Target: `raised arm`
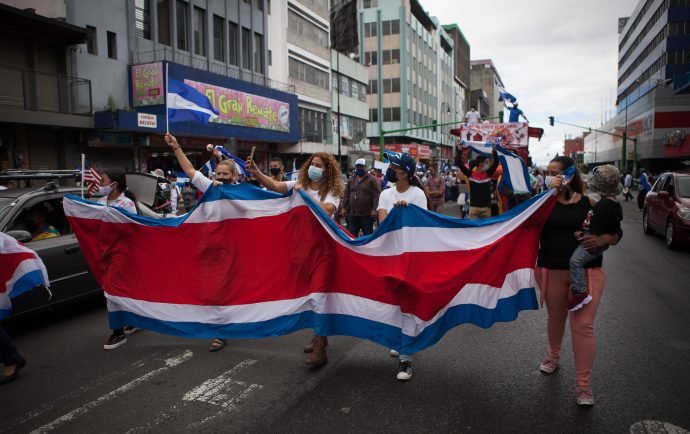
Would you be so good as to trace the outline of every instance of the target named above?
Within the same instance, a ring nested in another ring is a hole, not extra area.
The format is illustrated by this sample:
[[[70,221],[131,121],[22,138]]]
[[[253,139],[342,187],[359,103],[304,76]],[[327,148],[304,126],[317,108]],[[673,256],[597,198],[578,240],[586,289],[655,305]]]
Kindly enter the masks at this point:
[[[461,173],[467,177],[471,177],[471,170],[465,166],[463,155],[462,148],[460,144],[456,145],[456,149],[454,161],[455,166],[459,167]],[[461,180],[459,173],[456,173],[456,179]]]
[[[165,136],[165,140],[173,151],[177,159],[180,166],[184,172],[190,180],[194,177],[196,170],[186,156],[182,150],[175,137],[168,133]]]
[[[246,169],[255,176],[258,181],[265,187],[269,190],[283,194],[288,192],[287,183],[282,181],[276,181],[261,172],[255,162],[250,158],[246,162]]]
[[[492,147],[492,164],[488,170],[487,171],[488,176],[491,177],[495,172],[498,166],[499,162],[496,146],[495,142]]]

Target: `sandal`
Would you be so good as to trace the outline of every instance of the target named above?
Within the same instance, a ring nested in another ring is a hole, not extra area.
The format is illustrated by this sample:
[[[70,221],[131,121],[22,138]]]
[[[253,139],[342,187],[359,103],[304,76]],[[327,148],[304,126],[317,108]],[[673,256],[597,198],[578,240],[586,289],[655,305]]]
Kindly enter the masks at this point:
[[[219,351],[225,347],[227,339],[222,339],[218,338],[213,340],[209,349],[210,352],[215,352]]]

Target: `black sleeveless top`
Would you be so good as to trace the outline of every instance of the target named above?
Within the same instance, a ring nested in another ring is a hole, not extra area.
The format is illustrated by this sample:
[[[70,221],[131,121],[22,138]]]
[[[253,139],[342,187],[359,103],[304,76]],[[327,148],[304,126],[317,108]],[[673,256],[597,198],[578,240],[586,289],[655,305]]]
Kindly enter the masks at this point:
[[[579,243],[573,235],[575,231],[580,231],[589,211],[592,207],[587,196],[581,194],[581,199],[577,202],[569,204],[556,203],[543,228],[541,234],[537,265],[546,268],[562,270],[569,269],[570,258],[577,247]],[[597,268],[602,266],[603,255],[585,265],[585,268]]]

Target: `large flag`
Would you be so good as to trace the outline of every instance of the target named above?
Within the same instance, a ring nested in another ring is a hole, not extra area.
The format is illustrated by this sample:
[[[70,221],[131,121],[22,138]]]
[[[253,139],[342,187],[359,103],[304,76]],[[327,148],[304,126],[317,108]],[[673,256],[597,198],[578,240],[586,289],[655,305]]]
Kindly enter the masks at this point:
[[[167,109],[168,111],[168,122],[172,123],[176,122],[189,121],[204,123],[209,123],[209,120],[217,118],[219,114],[218,110],[214,108],[209,99],[204,95],[194,88],[180,81],[168,77]]]
[[[283,335],[310,327],[319,335],[348,335],[367,339],[402,352],[413,353],[435,344],[450,329],[465,322],[486,328],[497,322],[515,320],[520,310],[537,309],[534,272],[541,229],[555,202],[553,193],[544,193],[499,216],[483,220],[463,220],[437,214],[412,206],[394,209],[372,235],[353,239],[340,229],[305,192],[292,190],[283,196],[245,184],[208,188],[195,209],[184,216],[162,220],[123,214],[120,210],[66,195],[63,206],[90,267],[106,294],[111,329],[130,325],[179,336],[201,338],[256,338]],[[185,251],[185,272],[172,272],[167,263],[150,260],[167,251]]]
[[[533,191],[531,184],[527,167],[524,161],[516,154],[506,149],[499,145],[496,146],[500,163],[503,169],[503,182],[516,193],[529,193]],[[492,153],[492,142],[462,141],[463,145],[480,154],[485,156],[490,157]]]
[[[498,102],[506,100],[512,102],[510,103],[514,103],[518,100],[513,95],[508,92],[502,87],[498,86],[499,93],[499,97]]]
[[[47,271],[42,261],[36,253],[5,233],[0,232],[0,321],[11,313],[11,299],[37,287],[49,288],[49,281]]]

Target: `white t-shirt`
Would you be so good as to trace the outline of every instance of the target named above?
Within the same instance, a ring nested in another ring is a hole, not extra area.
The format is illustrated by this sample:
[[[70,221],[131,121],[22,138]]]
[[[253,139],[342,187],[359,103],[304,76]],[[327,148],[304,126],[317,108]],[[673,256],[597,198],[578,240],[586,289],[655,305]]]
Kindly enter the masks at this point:
[[[475,111],[473,112],[471,111],[466,113],[466,119],[468,123],[479,123],[481,120],[481,116],[479,112]]]
[[[319,202],[328,203],[332,204],[337,209],[340,202],[340,198],[336,197],[330,191],[322,202],[321,196],[317,190],[313,190],[310,188],[304,188],[304,191],[310,195],[314,199]],[[288,190],[292,190],[299,181],[286,181],[287,186]]]
[[[113,206],[122,208],[129,212],[133,214],[137,214],[136,208],[134,202],[130,199],[125,196],[124,193],[120,193],[120,195],[115,199],[109,202],[106,195],[98,199],[97,203],[109,206]]]
[[[212,185],[213,185],[213,181],[205,176],[200,172],[196,171],[191,181],[192,185],[196,188],[203,193]]]
[[[385,209],[389,213],[393,210],[394,204],[402,200],[409,204],[413,204],[427,210],[427,199],[423,190],[415,186],[410,186],[405,192],[401,193],[395,187],[384,190],[380,195],[377,210]]]

